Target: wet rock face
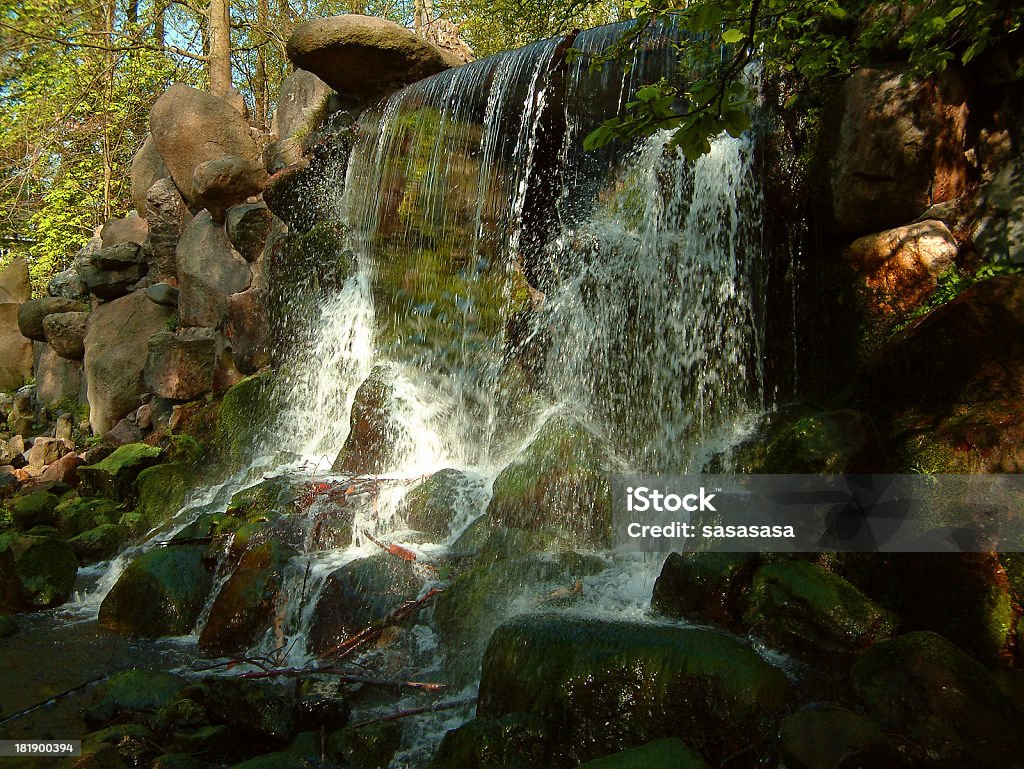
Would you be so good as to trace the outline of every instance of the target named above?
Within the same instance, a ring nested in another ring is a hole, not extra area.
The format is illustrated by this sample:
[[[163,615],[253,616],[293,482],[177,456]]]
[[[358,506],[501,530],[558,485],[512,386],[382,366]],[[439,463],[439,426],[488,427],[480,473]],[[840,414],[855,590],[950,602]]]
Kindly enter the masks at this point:
[[[494,632],[484,657],[477,710],[478,717],[499,718],[511,713],[535,714],[544,720],[550,765],[577,763],[664,737],[679,737],[709,761],[717,762],[749,744],[749,735],[761,733],[790,698],[790,687],[783,674],[735,639],[713,631],[581,619],[559,615],[536,615],[515,618]]]
[[[1018,760],[1022,748],[1021,713],[1000,690],[991,674],[979,663],[940,635],[916,631],[876,645],[863,654],[854,665],[851,676],[854,692],[885,731],[905,743],[910,756],[919,761],[925,758],[946,766],[1009,766]]]
[[[351,412],[349,434],[332,468],[333,471],[359,475],[383,472],[394,464],[403,430],[394,418],[394,373],[386,367],[377,365],[356,391]]]
[[[761,560],[757,554],[741,553],[670,553],[663,566],[652,593],[652,608],[667,616],[709,621],[724,627],[740,630],[743,600]]]
[[[126,635],[149,637],[177,636],[190,633],[210,591],[212,579],[203,562],[205,546],[181,545],[152,549],[136,559],[122,574],[101,605],[99,616],[99,624]]]
[[[370,101],[378,99],[403,86],[463,63],[452,55],[432,45],[409,30],[393,22],[375,17],[349,14],[304,22],[296,27],[287,43],[288,56],[297,67],[312,72],[342,95],[360,97]]]

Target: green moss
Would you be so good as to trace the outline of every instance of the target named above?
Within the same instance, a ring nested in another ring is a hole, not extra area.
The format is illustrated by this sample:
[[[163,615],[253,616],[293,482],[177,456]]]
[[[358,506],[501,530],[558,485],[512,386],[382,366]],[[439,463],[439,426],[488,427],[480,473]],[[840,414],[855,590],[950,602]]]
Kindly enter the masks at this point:
[[[41,490],[15,497],[10,506],[11,515],[16,528],[24,531],[40,525],[51,525],[56,523],[55,509],[58,503],[58,497],[50,492]]]
[[[166,523],[182,508],[190,492],[197,487],[201,475],[193,464],[182,462],[173,462],[145,469],[138,476],[135,482],[138,499],[136,511],[142,518],[144,527],[151,528]]]
[[[86,711],[86,722],[95,725],[106,724],[124,715],[151,715],[171,703],[188,682],[178,676],[165,672],[135,668],[113,674],[98,687],[93,704]]]
[[[580,769],[707,769],[707,766],[698,754],[677,738],[667,738],[650,742],[643,746],[590,761],[581,765]]]
[[[499,718],[476,718],[446,734],[431,764],[429,769],[535,769],[545,765],[548,752],[545,724],[539,717],[521,713],[513,713]]]
[[[71,496],[60,502],[55,509],[57,528],[64,537],[71,538],[103,524],[119,522],[122,515],[121,508],[111,500],[103,498],[86,498]]]
[[[78,566],[78,562],[70,545],[53,534],[39,530],[23,534],[9,533],[0,536],[0,609],[12,610],[49,608],[65,602],[70,598]]]
[[[100,462],[78,468],[79,484],[80,491],[87,496],[98,496],[116,500],[125,500],[132,496],[134,483],[139,473],[157,463],[165,451],[161,448],[142,443],[122,445]]]
[[[395,723],[383,723],[361,728],[345,728],[335,732],[331,735],[328,745],[328,753],[353,769],[387,769],[401,745],[401,726]]]
[[[104,523],[74,537],[68,541],[80,563],[87,564],[110,559],[122,549],[131,534],[129,528],[120,524]]]
[[[217,434],[223,460],[230,467],[240,466],[254,455],[267,428],[273,424],[273,417],[278,413],[279,397],[273,372],[269,370],[244,379],[226,391],[221,404],[217,424]]]

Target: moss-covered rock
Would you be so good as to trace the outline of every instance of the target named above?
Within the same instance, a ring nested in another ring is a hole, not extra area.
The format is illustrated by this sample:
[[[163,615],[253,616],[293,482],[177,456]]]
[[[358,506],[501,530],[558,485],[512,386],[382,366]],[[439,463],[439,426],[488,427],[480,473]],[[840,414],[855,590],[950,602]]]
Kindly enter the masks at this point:
[[[265,433],[274,423],[273,418],[278,411],[280,397],[273,372],[268,370],[249,377],[237,383],[226,391],[221,402],[217,424],[217,444],[220,448],[222,459],[231,467],[241,466],[245,461],[253,457]]]
[[[876,429],[863,414],[849,409],[830,411],[807,405],[795,405],[770,413],[764,417],[751,436],[733,450],[731,462],[737,472],[790,474],[815,473],[879,472],[883,469]]]
[[[293,551],[279,541],[271,540],[245,554],[219,593],[211,609],[209,618],[199,637],[199,647],[212,654],[225,655],[243,651],[255,642],[271,624],[287,561],[294,555]]]
[[[57,521],[56,526],[58,530],[64,537],[71,538],[104,524],[118,523],[123,513],[120,508],[114,501],[103,498],[85,498],[73,496],[63,499],[55,510]]]
[[[814,564],[802,560],[766,564],[758,569],[747,597],[746,621],[754,632],[761,634],[773,642],[789,648],[828,652],[856,652],[894,634],[897,624],[894,616],[867,597],[846,580]]]
[[[534,769],[544,765],[548,750],[545,724],[539,716],[521,713],[513,713],[497,718],[476,718],[447,733],[443,739],[430,765],[430,769]]]
[[[514,712],[538,714],[545,722],[549,748],[549,766],[578,763],[666,737],[680,737],[709,760],[719,761],[750,745],[750,735],[764,733],[774,715],[790,702],[791,689],[784,675],[735,638],[714,631],[591,620],[550,614],[517,617],[496,630],[484,655],[477,711],[478,717],[495,718]]]
[[[549,420],[526,449],[502,471],[494,481],[488,516],[494,524],[533,530],[551,528],[572,534],[579,541],[605,547],[611,540],[611,506],[608,476],[610,448],[581,423],[568,415],[559,415]]]
[[[102,602],[99,614],[99,624],[124,634],[147,637],[175,636],[190,633],[212,586],[212,579],[203,562],[205,547],[201,545],[172,545],[151,550],[140,556],[128,566]]]
[[[479,492],[481,484],[460,471],[453,469],[445,469],[435,473],[407,494],[399,510],[409,527],[426,534],[431,541],[442,541],[448,537],[452,523]]]
[[[424,582],[423,575],[415,564],[408,563],[388,554],[383,554],[356,560],[337,569],[327,577],[314,610],[307,643],[310,650],[319,656],[374,623],[379,623],[402,604],[417,597]]]
[[[369,375],[357,388],[350,414],[350,424],[348,436],[332,467],[333,471],[358,475],[380,473],[392,467],[398,457],[404,433],[394,417],[395,372],[391,367],[379,365],[373,368]]]
[[[750,553],[672,553],[667,558],[653,589],[652,608],[666,616],[687,618],[710,622],[734,629],[742,627],[742,601],[760,563],[759,555]]]
[[[916,762],[932,761],[941,766],[1012,766],[1018,763],[1024,744],[1021,712],[999,689],[993,676],[978,662],[941,636],[924,631],[910,633],[872,646],[854,664],[852,672],[853,689],[885,732],[902,742],[909,757]]]
[[[399,724],[391,722],[378,724],[359,728],[346,727],[333,733],[328,741],[328,753],[337,760],[355,769],[388,769],[394,756],[398,751],[401,745],[402,730]]]
[[[4,614],[0,614],[0,639],[7,638],[16,634],[19,630],[17,622],[12,616]]]
[[[84,565],[110,559],[122,549],[130,536],[130,531],[127,527],[120,524],[104,523],[68,540],[79,562]]]
[[[701,757],[680,740],[676,738],[666,738],[653,741],[642,746],[590,761],[581,765],[579,769],[708,769]]]
[[[49,608],[65,602],[70,598],[78,566],[78,562],[71,546],[52,531],[38,528],[23,534],[11,532],[0,536],[0,610],[16,611]]]
[[[779,732],[780,753],[787,769],[841,769],[845,767],[870,767],[874,769],[898,769],[905,766],[903,759],[877,724],[844,708],[834,706],[808,707],[781,721]]]
[[[94,699],[85,712],[86,722],[93,726],[102,726],[126,717],[134,718],[142,716],[148,719],[174,700],[187,683],[185,679],[167,672],[141,669],[130,669],[112,675],[98,687]]]
[[[139,473],[135,482],[138,499],[136,511],[143,518],[145,528],[157,527],[169,521],[184,505],[189,493],[198,486],[196,466],[186,462],[172,462],[145,469]]]
[[[143,470],[158,463],[164,452],[162,448],[142,443],[132,443],[120,447],[100,462],[78,468],[79,484],[80,493],[84,496],[103,497],[121,502],[133,496],[135,480]]]
[[[40,525],[54,525],[57,519],[54,512],[59,500],[57,496],[45,490],[40,490],[15,497],[10,504],[10,512],[15,528],[21,531],[26,531]]]
[[[204,705],[211,718],[249,737],[270,740],[279,744],[294,737],[297,732],[295,713],[296,705],[296,691],[293,682],[266,680],[252,680],[235,677],[210,677],[203,680],[205,691]]]

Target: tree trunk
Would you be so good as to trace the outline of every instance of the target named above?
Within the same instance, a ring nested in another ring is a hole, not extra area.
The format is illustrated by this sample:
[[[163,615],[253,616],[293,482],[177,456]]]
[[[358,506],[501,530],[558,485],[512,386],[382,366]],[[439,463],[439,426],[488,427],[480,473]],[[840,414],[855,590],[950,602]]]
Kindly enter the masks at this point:
[[[208,9],[209,17],[209,39],[208,62],[209,90],[214,96],[225,97],[232,88],[229,0],[210,0]]]
[[[266,35],[269,28],[269,0],[257,0],[257,24],[259,33],[258,46],[256,56],[256,70],[254,80],[254,96],[256,115],[256,125],[266,128],[269,109],[268,67],[266,49],[268,43]]]

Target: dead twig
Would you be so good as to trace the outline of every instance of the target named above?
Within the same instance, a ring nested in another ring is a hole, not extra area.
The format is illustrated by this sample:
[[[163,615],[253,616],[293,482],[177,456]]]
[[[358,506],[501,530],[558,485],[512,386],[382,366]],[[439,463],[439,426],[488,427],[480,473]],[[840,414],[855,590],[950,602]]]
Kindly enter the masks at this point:
[[[389,722],[414,716],[444,711],[472,705],[476,702],[476,697],[437,703],[433,705],[405,710],[370,719],[363,720],[351,725],[351,728],[361,728],[375,724]]]

